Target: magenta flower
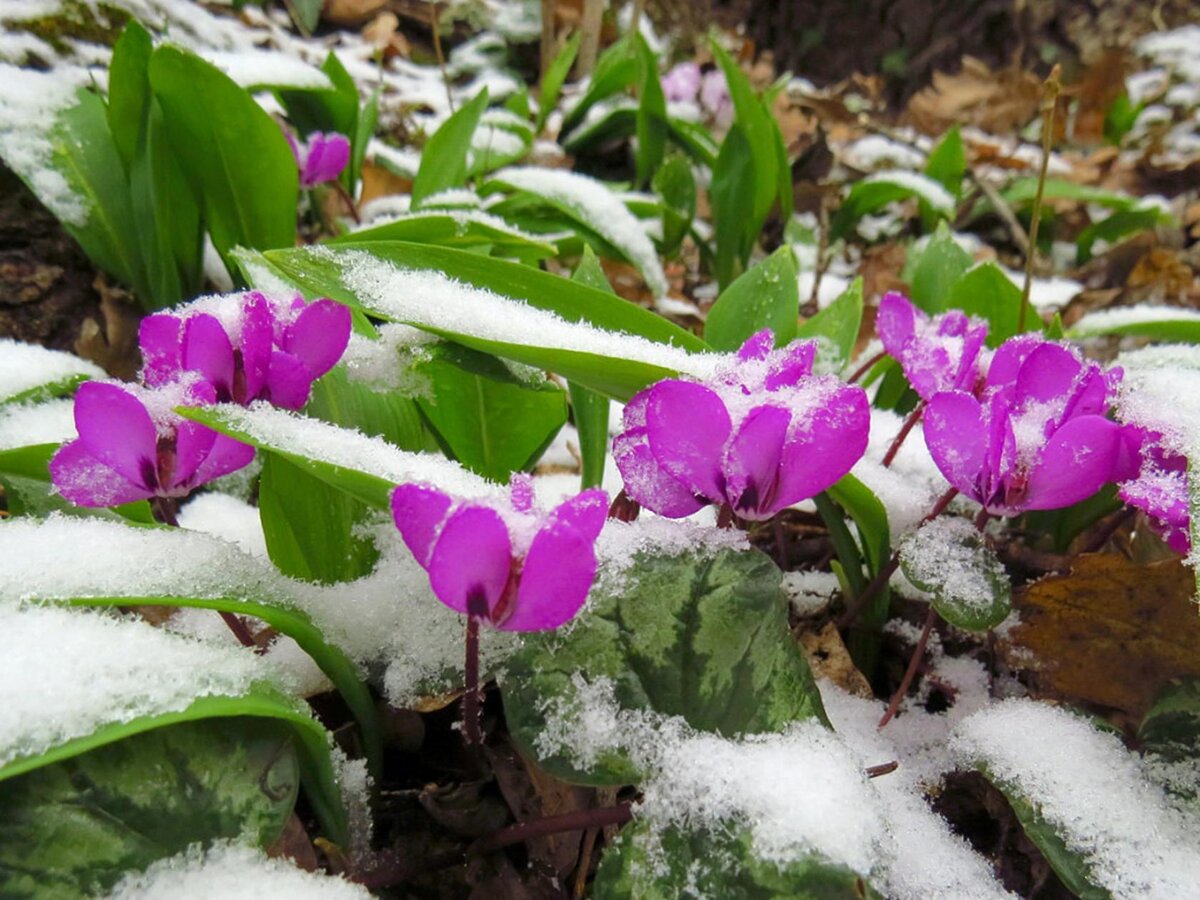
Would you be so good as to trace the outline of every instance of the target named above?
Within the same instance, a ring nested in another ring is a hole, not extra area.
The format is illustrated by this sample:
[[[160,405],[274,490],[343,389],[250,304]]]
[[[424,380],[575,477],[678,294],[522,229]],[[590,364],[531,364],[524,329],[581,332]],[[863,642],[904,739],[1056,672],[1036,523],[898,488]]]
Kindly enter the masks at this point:
[[[706,383],[666,379],[638,393],[625,408],[623,431],[614,439],[613,454],[628,496],[661,515],[673,518],[687,516],[709,503],[728,504],[739,517],[755,520],[768,519],[778,511],[823,491],[849,471],[865,451],[870,424],[866,393],[831,376],[812,375],[816,344],[798,341],[781,350],[772,350],[772,334],[763,330],[745,341],[733,365]]]
[[[1136,455],[1136,474],[1126,480],[1119,477],[1119,495],[1124,502],[1145,512],[1152,526],[1173,550],[1186,555],[1190,548],[1189,494],[1186,457],[1164,446],[1161,434],[1136,426],[1126,426],[1125,433]]]
[[[290,132],[284,130],[298,167],[300,187],[306,189],[336,179],[347,165],[350,157],[350,143],[346,136],[335,132],[312,132],[304,143],[300,143]]]
[[[702,82],[702,76],[700,66],[694,62],[684,62],[675,66],[662,77],[661,83],[665,98],[669,102],[682,102],[695,101]]]
[[[1104,373],[1098,364],[1083,360],[1074,350],[1034,335],[1021,335],[1006,342],[995,353],[980,397],[963,390],[944,391],[931,397],[924,415],[925,439],[935,463],[951,485],[977,501],[995,515],[1014,515],[1022,511],[1060,508],[1083,500],[1120,473],[1125,452],[1120,426],[1104,415],[1121,376],[1119,368]]]
[[[931,318],[899,293],[887,293],[880,302],[876,320],[876,330],[887,353],[899,362],[907,379],[920,397],[927,401],[940,391],[961,390],[974,393],[987,362],[987,354],[984,348],[988,327],[985,321],[969,317],[960,310],[951,310]]]
[[[509,505],[456,499],[432,486],[412,483],[397,486],[391,499],[395,523],[408,547],[428,574],[435,596],[450,608],[508,631],[553,630],[571,619],[584,604],[596,572],[594,545],[606,519],[607,497],[603,491],[592,489],[570,498],[545,515],[534,510],[531,479],[514,474]]]
[[[79,437],[63,446],[50,461],[50,474],[58,493],[79,506],[104,507],[155,497],[183,497],[200,485],[248,465],[254,454],[253,448],[179,416],[173,408],[214,402],[211,386],[202,381],[180,382],[157,390],[100,382],[83,383],[75,395],[74,418]]]
[[[307,305],[299,296],[289,300],[271,299],[258,292],[202,299],[176,314],[160,313],[143,319],[139,334],[144,361],[143,380],[150,386],[166,385],[183,371],[196,372],[214,387],[216,401],[246,405],[261,398],[283,408],[300,409],[307,402],[313,381],[335,365],[347,346],[351,327],[350,311],[344,306],[327,298]]]

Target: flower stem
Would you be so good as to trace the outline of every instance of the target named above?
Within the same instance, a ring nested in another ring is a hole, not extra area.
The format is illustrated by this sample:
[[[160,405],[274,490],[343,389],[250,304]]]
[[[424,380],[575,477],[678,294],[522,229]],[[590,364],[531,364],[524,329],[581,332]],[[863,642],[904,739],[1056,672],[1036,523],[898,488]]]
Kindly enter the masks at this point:
[[[925,404],[925,400],[920,400],[905,420],[882,459],[882,464],[885,468],[890,467],[905,440],[922,416]]]
[[[938,619],[938,615],[934,607],[930,605],[922,631],[901,682],[891,699],[887,708],[877,727],[883,729],[894,716],[907,693],[914,679],[923,656],[934,625]]]
[[[1026,257],[1025,275],[1018,316],[1017,330],[1020,334],[1025,328],[1026,309],[1029,303],[1033,273],[1037,252],[1037,241],[1050,153],[1053,142],[1054,121],[1057,101],[1061,88],[1059,79],[1061,68],[1057,63],[1043,85],[1043,93],[1041,105],[1042,121],[1042,157],[1029,232],[1029,248]]]
[[[622,803],[614,806],[580,810],[518,823],[503,828],[472,843],[467,850],[467,857],[484,854],[515,844],[550,835],[626,823],[632,819],[632,808],[630,803]]]
[[[732,528],[735,522],[735,515],[732,507],[730,503],[725,503],[720,506],[717,514],[716,525],[717,528],[727,529]]]
[[[887,356],[887,352],[882,350],[877,353],[868,359],[847,379],[848,383],[855,383],[864,376],[879,362]]]
[[[473,614],[468,614],[467,619],[465,647],[465,692],[463,698],[463,731],[465,743],[472,748],[482,745],[483,741],[480,723],[481,705],[481,693],[479,681],[479,618]]]

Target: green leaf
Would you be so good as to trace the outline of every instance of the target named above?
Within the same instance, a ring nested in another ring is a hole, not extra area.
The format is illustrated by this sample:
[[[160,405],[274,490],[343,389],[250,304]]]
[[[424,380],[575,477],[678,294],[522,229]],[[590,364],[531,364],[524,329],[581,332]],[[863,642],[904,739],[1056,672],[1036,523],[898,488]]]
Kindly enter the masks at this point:
[[[470,211],[447,211],[426,209],[374,227],[348,233],[327,242],[332,245],[352,242],[357,244],[378,241],[401,241],[459,248],[479,247],[494,248],[499,254],[518,257],[527,262],[534,262],[556,256],[558,252],[554,245],[497,223],[489,217],[472,215]]]
[[[622,830],[614,844],[602,855],[593,886],[595,900],[623,900],[632,896],[644,900],[675,900],[682,897],[764,898],[796,898],[800,900],[869,900],[880,897],[857,873],[815,855],[782,864],[761,859],[754,854],[752,837],[748,829],[713,830],[687,830],[675,825],[656,830],[653,823],[639,818]]]
[[[140,524],[150,524],[154,521],[147,501],[137,501],[112,508],[92,508],[75,506],[58,494],[51,483],[48,467],[49,460],[59,448],[58,444],[49,443],[9,449],[0,452],[0,485],[4,486],[8,512],[13,515],[26,515],[43,517],[57,512],[80,517],[93,517],[115,520],[125,520]]]
[[[218,251],[225,257],[234,246],[241,245],[258,249],[295,245],[298,175],[295,160],[280,126],[255,102],[252,96],[211,64],[174,46],[162,46],[154,51],[149,68],[151,86],[164,111],[166,133],[199,202],[205,224]]]
[[[295,805],[300,783],[299,764],[292,729],[278,720],[235,718],[223,721],[219,729],[206,722],[186,722],[146,732],[0,783],[0,804],[6,812],[0,821],[0,880],[6,897],[91,896],[97,887],[109,889],[128,871],[144,869],[156,860],[179,854],[195,843],[207,845],[220,840],[243,840],[265,849],[279,836]]]
[[[303,35],[311,35],[318,25],[323,5],[323,0],[284,0],[292,21]]]
[[[247,717],[279,720],[290,727],[297,740],[296,748],[301,768],[301,778],[309,802],[327,834],[337,843],[347,843],[348,825],[332,760],[330,737],[323,726],[312,717],[302,703],[286,696],[268,682],[254,684],[243,696],[215,695],[200,697],[183,710],[152,716],[143,716],[107,724],[86,736],[66,741],[39,755],[19,757],[0,768],[0,783],[45,767],[73,759],[94,749],[111,745],[135,736],[179,723]],[[143,785],[147,783],[145,772],[138,770],[137,777]]]
[[[1168,759],[1177,760],[1194,759],[1200,749],[1200,678],[1192,676],[1173,680],[1156,698],[1153,704],[1144,717],[1138,732],[1138,739],[1144,748]]]
[[[314,383],[311,397],[305,408],[306,414],[323,421],[355,429],[369,435],[383,438],[400,449],[415,452],[437,450],[437,445],[424,424],[416,401],[393,391],[378,391],[365,384],[350,379],[344,365],[339,365]]]
[[[560,134],[566,136],[582,122],[589,109],[599,101],[624,90],[636,82],[640,69],[639,61],[631,51],[627,35],[616,42],[600,55],[589,80],[587,89],[578,102],[565,112]]]
[[[723,291],[709,311],[704,328],[705,341],[716,350],[735,351],[752,335],[763,329],[770,329],[774,335],[777,348],[785,345],[796,336],[799,305],[798,273],[791,245],[784,245],[763,261],[744,273]]]
[[[947,225],[943,221],[915,261],[911,263],[905,279],[911,286],[911,300],[919,308],[931,315],[939,313],[948,308],[947,300],[952,285],[966,273],[973,263],[971,256],[957,244]]]
[[[749,257],[760,226],[753,217],[753,187],[756,177],[751,145],[743,129],[735,123],[726,135],[715,163],[710,191],[710,200],[714,222],[716,252],[714,273],[723,289],[743,270]]]
[[[906,577],[918,588],[931,594],[933,607],[950,624],[968,631],[986,631],[1002,622],[1011,610],[1011,584],[1006,570],[979,532],[967,520],[953,517],[941,517],[923,525],[900,546],[900,566]]]
[[[1103,220],[1088,225],[1077,237],[1077,264],[1082,265],[1091,259],[1093,247],[1098,239],[1110,244],[1116,243],[1128,235],[1153,228],[1171,219],[1155,206],[1117,210]]]
[[[575,60],[582,38],[582,31],[575,30],[546,69],[540,87],[535,131],[541,132],[550,113],[556,106],[563,85]]]
[[[532,633],[510,662],[503,692],[506,718],[514,740],[531,756],[554,706],[569,712],[577,697],[574,679],[579,674],[589,683],[604,677],[614,682],[616,700],[623,708],[683,716],[693,728],[729,736],[780,730],[793,720],[815,718],[825,722],[823,707],[804,656],[787,629],[787,602],[780,590],[781,573],[762,553],[725,550],[708,557],[690,555],[668,558],[640,554],[612,591],[594,597],[589,608],[566,632]],[[539,764],[558,777],[587,784],[627,784],[640,776],[633,761],[620,750],[601,755],[595,765],[583,766],[561,753],[541,759]]]
[[[73,395],[78,386],[86,381],[91,380],[91,376],[84,374],[66,376],[58,380],[40,384],[13,394],[5,395],[0,395],[0,412],[7,406],[12,407],[41,403],[55,398]]]
[[[857,277],[835,301],[799,326],[795,336],[799,338],[820,340],[820,355],[834,371],[840,371],[848,363],[858,337],[863,313],[863,278]]]
[[[1180,343],[1200,343],[1200,317],[1195,310],[1182,308],[1144,307],[1134,306],[1114,310],[1111,316],[1106,310],[1084,316],[1065,333],[1069,338],[1078,340],[1090,337],[1113,335],[1144,337],[1163,342]]]
[[[485,86],[472,100],[464,105],[448,118],[429,139],[422,151],[420,167],[412,187],[412,204],[415,209],[428,197],[448,189],[460,187],[466,183],[468,170],[468,156],[472,139],[482,115],[488,104],[488,92]]]
[[[953,196],[945,192],[940,183],[930,177],[911,172],[896,174],[884,171],[855,182],[833,219],[830,228],[831,239],[845,239],[863,216],[877,211],[890,203],[915,197],[927,204],[932,211],[943,217],[950,217],[954,211]]]
[[[1133,127],[1146,104],[1145,100],[1140,101],[1136,104],[1132,103],[1127,93],[1123,91],[1112,103],[1107,110],[1103,126],[1104,139],[1109,143],[1119,146],[1123,138]]]
[[[974,265],[946,289],[943,304],[945,309],[960,309],[968,314],[984,319],[988,322],[987,346],[993,349],[1018,333],[1021,304],[1025,303],[1025,331],[1036,331],[1042,328],[1041,316],[1032,304],[1022,299],[1022,292],[993,261]]]
[[[685,157],[676,154],[667,158],[654,174],[652,188],[660,198],[663,236],[661,249],[664,256],[670,257],[677,254],[695,216],[696,202],[696,188],[691,166]]]
[[[1021,530],[1038,535],[1044,535],[1050,538],[1055,552],[1066,553],[1075,538],[1097,522],[1120,509],[1123,505],[1117,494],[1116,486],[1110,484],[1104,486],[1091,497],[1070,506],[1058,509],[1026,512],[1021,517]]]
[[[667,129],[667,115],[666,102],[658,73],[657,58],[640,33],[635,36],[636,50],[640,68],[640,96],[636,114],[636,128],[637,142],[635,156],[636,178],[638,185],[646,185],[662,163],[665,148]]]
[[[1042,816],[1036,804],[1026,797],[1014,786],[994,777],[985,766],[979,766],[981,773],[1005,795],[1025,834],[1038,849],[1069,891],[1080,900],[1109,900],[1111,895],[1095,883],[1089,867],[1079,855],[1069,849],[1052,824]]]
[[[1138,206],[1142,201],[1138,197],[1120,192],[1082,184],[1059,178],[1047,178],[1044,185],[1043,200],[1072,200],[1100,205],[1115,209],[1129,209]],[[1001,192],[1001,196],[1010,206],[1019,207],[1033,202],[1037,194],[1038,179],[1035,175],[1015,180]]]
[[[153,48],[152,36],[136,19],[130,19],[114,46],[109,69],[107,119],[114,143],[127,171],[132,166],[148,114],[148,109],[152,98],[147,71]]]
[[[527,375],[534,381],[519,379],[505,364],[490,356],[448,342],[431,349],[431,358],[417,365],[414,370],[428,377],[431,396],[419,398],[417,402],[448,456],[484,477],[497,482],[507,482],[512,472],[529,470],[567,419],[566,394],[537,370]]]
[[[568,386],[573,418],[579,437],[581,460],[581,489],[601,486],[608,448],[608,429],[610,410],[610,402],[608,398],[572,381]],[[585,248],[583,256],[571,280],[605,292],[615,295],[595,255],[589,248]]]
[[[966,158],[964,146],[958,126],[953,125],[929,154],[924,171],[927,176],[940,184],[956,198],[961,196],[962,182],[966,172]]]
[[[371,510],[361,501],[327,484],[278,454],[263,452],[258,498],[259,513],[270,559],[283,574],[296,579],[327,584],[351,581],[371,573],[379,555],[374,543],[358,531]]]

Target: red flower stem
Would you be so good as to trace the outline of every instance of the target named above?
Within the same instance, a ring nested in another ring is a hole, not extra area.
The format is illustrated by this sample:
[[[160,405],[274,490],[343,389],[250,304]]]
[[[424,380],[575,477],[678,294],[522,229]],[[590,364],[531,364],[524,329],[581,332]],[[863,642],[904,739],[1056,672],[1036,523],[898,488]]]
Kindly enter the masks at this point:
[[[716,528],[728,529],[733,527],[735,520],[734,512],[730,503],[721,504],[717,514],[716,523]]]
[[[848,383],[855,383],[864,376],[880,361],[887,355],[886,351],[880,351],[867,360],[847,379]]]
[[[174,498],[157,496],[150,500],[152,512],[158,521],[172,527],[179,527],[177,516],[178,501]],[[244,646],[259,649],[252,635],[244,622],[232,613],[220,610],[219,615],[236,638]]]
[[[632,807],[628,802],[612,806],[580,810],[511,825],[478,839],[469,846],[466,853],[468,857],[489,853],[511,845],[550,835],[626,823],[632,819]]]
[[[481,703],[481,693],[479,681],[479,619],[470,613],[467,617],[465,648],[465,692],[463,698],[463,731],[465,743],[471,747],[482,745],[483,739],[480,725]]]
[[[909,433],[920,419],[925,405],[925,400],[920,400],[905,420],[882,460],[882,464],[885,468],[890,466]]]
[[[901,682],[891,699],[887,708],[877,727],[884,728],[894,716],[907,693],[914,679],[923,656],[934,625],[939,617],[936,611],[930,604],[924,626]]]
[[[361,220],[360,215],[352,197],[338,177],[330,182],[333,186],[335,191],[343,200],[346,204],[355,223],[361,225]]]
[[[887,583],[899,565],[899,553],[895,550],[889,560],[872,579],[858,596],[851,601],[837,623],[838,627],[842,629],[848,628],[872,599]],[[940,497],[931,510],[921,521],[921,526],[943,513],[958,493],[957,488],[951,488]]]

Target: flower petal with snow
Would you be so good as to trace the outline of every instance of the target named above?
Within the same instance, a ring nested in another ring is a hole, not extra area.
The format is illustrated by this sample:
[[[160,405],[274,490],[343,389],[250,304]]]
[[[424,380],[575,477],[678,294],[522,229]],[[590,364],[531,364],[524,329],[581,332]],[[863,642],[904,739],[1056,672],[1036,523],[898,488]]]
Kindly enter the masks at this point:
[[[307,304],[300,298],[270,298],[257,291],[202,299],[171,313],[158,313],[143,319],[139,334],[144,361],[143,380],[153,387],[171,382],[183,371],[196,372],[213,386],[218,401],[246,405],[261,398],[286,409],[299,409],[307,402],[313,381],[334,366],[346,348],[351,328],[350,310],[333,300],[323,299]]]
[[[501,630],[526,631],[554,629],[573,618],[585,602],[596,572],[594,545],[606,519],[607,497],[601,490],[586,490],[544,514],[534,508],[528,476],[514,475],[510,503],[502,507],[480,501],[457,499],[429,485],[413,483],[399,485],[392,494],[394,523],[419,564],[428,572],[432,589],[442,603],[462,614],[475,616]]]
[[[188,495],[195,487],[246,466],[254,456],[253,448],[179,416],[174,407],[213,402],[212,389],[206,382],[178,383],[154,390],[101,382],[82,384],[75,396],[75,421],[79,437],[63,446],[50,461],[50,475],[58,493],[79,506],[104,507],[155,497],[178,497]]]
[[[1190,548],[1189,490],[1186,457],[1163,446],[1161,434],[1138,426],[1126,426],[1125,432],[1136,456],[1136,475],[1119,483],[1119,495],[1124,502],[1145,512],[1154,528],[1172,549],[1182,554],[1188,553]]]
[[[880,300],[876,321],[876,329],[887,353],[899,362],[907,379],[920,397],[926,401],[939,391],[958,390],[973,391],[986,363],[985,342],[988,330],[987,322],[967,316],[960,310],[951,310],[931,318],[899,293],[889,292]]]
[[[727,504],[741,517],[760,521],[827,488],[848,472],[865,451],[870,422],[866,393],[831,376],[812,375],[815,344],[799,341],[773,351],[770,332],[760,332],[747,340],[731,364],[704,383],[669,378],[638,393],[624,409],[624,430],[614,439],[613,455],[630,497],[661,515],[678,519],[710,503]]]

